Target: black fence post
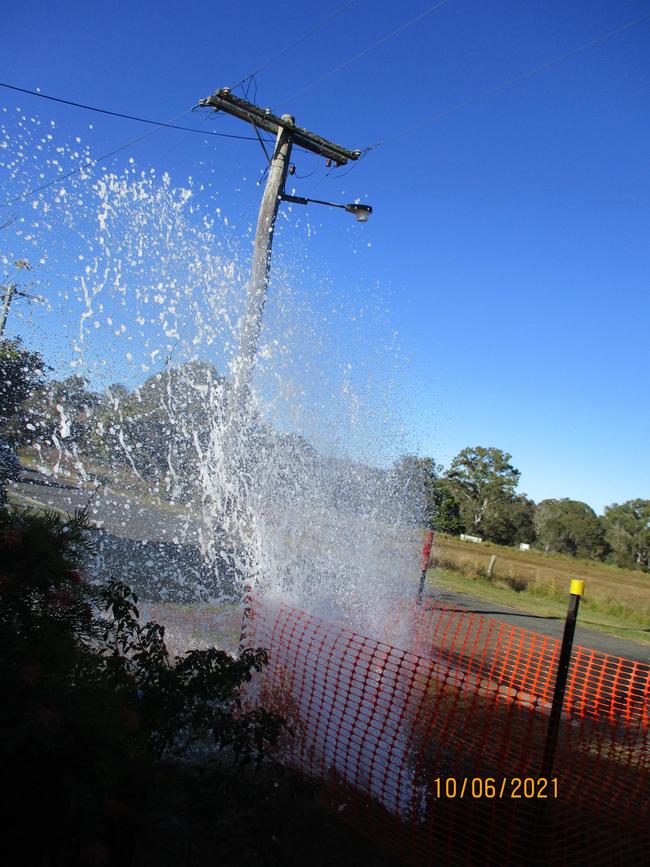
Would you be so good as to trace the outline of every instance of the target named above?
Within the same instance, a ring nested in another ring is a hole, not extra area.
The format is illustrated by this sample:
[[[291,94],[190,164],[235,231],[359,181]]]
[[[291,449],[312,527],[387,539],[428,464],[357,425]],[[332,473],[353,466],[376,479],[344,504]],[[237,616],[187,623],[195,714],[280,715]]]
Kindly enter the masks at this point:
[[[580,598],[584,593],[584,580],[571,579],[570,596],[557,670],[551,709],[540,770],[539,778],[547,780],[545,792],[552,792],[551,780],[559,736],[562,712],[567,683]],[[528,854],[523,862],[541,866],[551,863],[549,859],[553,853],[549,851],[549,840],[543,838],[543,832],[554,810],[552,805],[553,795],[550,795],[551,800],[537,800],[532,803],[532,847],[526,850]]]
[[[542,778],[550,778],[552,772],[559,734],[562,710],[567,682],[576,623],[580,599],[584,593],[584,580],[572,579],[570,587],[570,597],[557,670],[553,697],[540,774]]]

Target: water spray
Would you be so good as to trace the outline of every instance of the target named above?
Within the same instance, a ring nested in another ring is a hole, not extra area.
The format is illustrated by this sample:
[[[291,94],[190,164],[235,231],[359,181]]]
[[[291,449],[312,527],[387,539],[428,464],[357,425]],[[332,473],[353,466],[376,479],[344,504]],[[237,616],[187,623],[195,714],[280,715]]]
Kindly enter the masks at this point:
[[[287,205],[273,195],[261,221],[254,279],[238,267],[250,256],[225,258],[212,203],[202,186],[174,187],[169,173],[142,172],[130,161],[122,173],[95,169],[93,185],[76,175],[53,192],[34,194],[29,236],[15,232],[5,265],[38,253],[60,277],[61,288],[20,323],[36,333],[58,334],[47,347],[47,359],[63,372],[69,366],[87,381],[46,382],[47,400],[28,408],[24,437],[44,473],[75,472],[83,483],[91,475],[106,480],[93,499],[90,512],[101,527],[98,552],[89,568],[92,573],[109,571],[132,584],[181,648],[198,639],[235,650],[244,607],[246,631],[261,602],[290,604],[333,623],[406,646],[412,638],[406,603],[422,541],[417,525],[423,491],[402,481],[402,466],[379,469],[395,451],[391,423],[376,425],[387,405],[386,379],[375,380],[378,366],[356,358],[333,363],[328,347],[339,320],[356,345],[382,311],[370,299],[363,316],[347,316],[350,300],[329,298],[327,280],[313,293],[293,294],[291,270],[280,277],[272,306],[265,310],[274,210]],[[0,167],[15,165],[15,193],[31,187],[41,158],[59,159],[60,140],[47,127],[19,115],[10,131],[1,133],[7,144]],[[67,158],[87,163],[93,154],[76,140],[62,146]],[[302,141],[305,134],[281,116],[281,132]],[[66,488],[59,495],[72,508],[83,492]],[[353,203],[347,219],[367,215],[369,207]],[[317,140],[311,147],[326,160],[327,145]],[[282,181],[284,164],[273,177]],[[261,316],[268,320],[260,337]],[[381,407],[374,402],[379,384]],[[54,327],[61,312],[63,328]]]
[[[259,210],[254,243],[251,276],[248,286],[246,309],[242,321],[239,350],[234,366],[233,385],[227,417],[227,434],[221,443],[224,453],[225,474],[246,476],[251,470],[248,459],[253,423],[252,400],[250,388],[254,369],[270,277],[272,249],[275,224],[280,203],[284,201],[305,204],[309,201],[341,208],[354,215],[359,222],[366,222],[372,210],[371,206],[356,203],[341,205],[285,195],[285,184],[290,165],[291,150],[294,144],[334,162],[339,166],[359,159],[361,152],[347,149],[296,125],[294,117],[290,114],[276,115],[232,94],[229,88],[222,88],[198,104],[221,111],[253,125],[269,163],[267,180]],[[248,519],[246,514],[249,504],[232,496],[227,510],[240,514],[240,519],[236,523],[238,529],[255,524],[252,514]],[[260,129],[276,136],[273,156],[269,157],[259,132]],[[234,547],[244,550],[250,547],[239,534],[231,540]]]

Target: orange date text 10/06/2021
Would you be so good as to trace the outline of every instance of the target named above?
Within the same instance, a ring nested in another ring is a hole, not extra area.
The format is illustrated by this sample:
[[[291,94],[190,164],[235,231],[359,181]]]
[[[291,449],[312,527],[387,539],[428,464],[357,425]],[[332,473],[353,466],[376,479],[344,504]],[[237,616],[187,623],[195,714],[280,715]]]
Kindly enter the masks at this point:
[[[482,777],[438,777],[433,780],[433,793],[435,798],[442,799],[482,798],[491,799],[525,799],[529,800],[542,799],[554,799],[558,797],[558,779],[542,777],[506,777],[502,778]]]

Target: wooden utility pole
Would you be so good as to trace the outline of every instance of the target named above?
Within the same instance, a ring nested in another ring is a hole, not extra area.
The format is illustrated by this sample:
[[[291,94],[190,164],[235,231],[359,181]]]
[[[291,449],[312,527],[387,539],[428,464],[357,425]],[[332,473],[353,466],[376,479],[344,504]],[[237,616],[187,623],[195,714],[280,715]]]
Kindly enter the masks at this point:
[[[258,216],[254,246],[251,276],[248,292],[245,318],[242,325],[239,354],[234,381],[234,397],[241,407],[246,404],[255,358],[269,282],[274,226],[280,202],[285,198],[284,189],[293,144],[319,155],[340,166],[361,156],[361,151],[351,151],[305,129],[296,125],[293,116],[286,114],[280,116],[233,95],[228,88],[223,88],[198,103],[202,106],[224,111],[253,125],[261,143],[260,129],[276,135],[275,147]],[[358,219],[363,219],[373,209],[362,205],[334,205],[355,213],[355,208],[362,212]],[[292,201],[307,205],[309,200],[296,197],[285,197]],[[319,204],[333,205],[328,201]]]
[[[222,457],[227,472],[234,478],[245,478],[248,471],[252,426],[251,382],[269,282],[274,229],[280,202],[285,200],[304,205],[317,200],[285,195],[285,186],[293,144],[341,166],[362,156],[360,151],[350,151],[296,125],[293,117],[287,113],[280,116],[233,95],[227,87],[200,101],[199,105],[228,113],[252,125],[269,161],[268,176],[258,215],[253,253],[251,276],[247,291],[246,308],[241,327],[239,354],[235,361],[232,392],[226,408],[226,426],[221,444]],[[246,494],[236,486],[227,493],[223,511],[230,516],[228,533],[232,550],[242,564],[243,573],[250,570],[242,558],[246,549],[251,504],[247,500]],[[355,215],[358,220],[365,221],[373,209],[357,202],[347,205],[328,202],[317,203],[341,208]],[[274,153],[270,158],[259,130],[275,135]],[[246,614],[241,628],[244,635]]]
[[[247,303],[240,339],[240,354],[235,386],[239,394],[235,394],[235,400],[241,398],[248,390],[252,373],[267,293],[270,273],[273,234],[279,206],[284,190],[293,141],[291,133],[284,127],[278,127],[274,152],[269,168],[267,181],[259,210],[254,245],[250,285],[248,290]],[[293,118],[284,114],[281,119],[293,123]]]
[[[4,294],[2,308],[0,311],[0,339],[5,329],[11,305],[15,297],[26,298],[28,302],[44,300],[39,296],[32,295],[25,291],[18,288],[16,282],[12,282],[4,285],[1,289],[4,289]],[[20,259],[15,262],[15,266],[17,270],[31,270],[29,263],[26,259]]]
[[[4,299],[1,312],[0,313],[0,338],[3,335],[12,299],[16,290],[16,286],[13,282],[5,286]]]

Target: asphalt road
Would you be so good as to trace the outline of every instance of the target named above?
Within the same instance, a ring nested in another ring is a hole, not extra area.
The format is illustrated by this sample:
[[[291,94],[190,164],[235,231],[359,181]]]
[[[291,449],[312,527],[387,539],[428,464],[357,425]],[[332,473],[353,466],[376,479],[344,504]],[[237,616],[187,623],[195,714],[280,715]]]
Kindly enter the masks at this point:
[[[96,553],[88,565],[90,572],[119,578],[133,587],[143,601],[162,602],[192,602],[221,598],[234,592],[232,577],[205,563],[200,550],[196,524],[179,511],[144,503],[135,498],[108,490],[97,492],[74,485],[65,480],[25,470],[20,479],[9,483],[7,492],[25,505],[50,508],[69,514],[82,507],[87,507],[90,517],[95,524],[94,537]]]
[[[173,541],[197,544],[196,532],[187,518],[175,511],[146,504],[122,494],[111,491],[105,494],[82,488],[59,478],[46,476],[38,472],[23,470],[20,480],[9,482],[8,491],[26,502],[52,508],[71,514],[76,508],[88,507],[90,516],[97,526],[122,538],[138,541]]]
[[[479,600],[465,594],[441,589],[437,592],[429,592],[429,597],[439,601],[450,607],[475,612],[552,637],[562,638],[564,626],[564,618],[525,613],[494,602]],[[581,616],[579,611],[574,643],[603,653],[639,661],[650,664],[650,646],[603,633],[581,624]]]

